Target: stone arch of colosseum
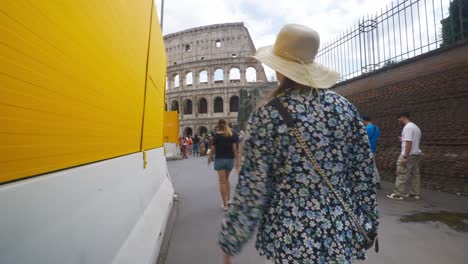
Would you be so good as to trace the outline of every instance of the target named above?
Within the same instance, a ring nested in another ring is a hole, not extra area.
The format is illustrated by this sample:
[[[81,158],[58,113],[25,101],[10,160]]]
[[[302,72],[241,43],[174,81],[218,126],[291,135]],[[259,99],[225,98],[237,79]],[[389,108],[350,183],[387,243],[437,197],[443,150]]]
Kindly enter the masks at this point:
[[[248,31],[242,23],[228,23],[195,28],[167,35],[164,38],[167,55],[167,74],[168,78],[166,96],[166,102],[170,110],[179,110],[180,131],[185,134],[189,131],[193,134],[203,131],[212,132],[220,118],[225,119],[236,128],[240,102],[239,90],[244,89],[255,89],[259,87],[264,87],[267,80],[262,64],[250,57],[255,54],[256,50]]]

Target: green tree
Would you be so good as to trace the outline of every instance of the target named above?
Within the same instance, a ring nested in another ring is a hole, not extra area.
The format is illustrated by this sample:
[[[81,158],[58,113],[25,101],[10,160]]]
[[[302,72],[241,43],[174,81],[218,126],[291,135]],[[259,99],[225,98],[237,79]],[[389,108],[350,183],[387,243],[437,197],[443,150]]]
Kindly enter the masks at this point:
[[[398,63],[397,61],[392,59],[389,59],[384,62],[384,67],[390,66]]]
[[[458,41],[468,38],[468,0],[455,0],[450,3],[449,10],[449,16],[441,21],[442,27],[442,47],[448,46]]]

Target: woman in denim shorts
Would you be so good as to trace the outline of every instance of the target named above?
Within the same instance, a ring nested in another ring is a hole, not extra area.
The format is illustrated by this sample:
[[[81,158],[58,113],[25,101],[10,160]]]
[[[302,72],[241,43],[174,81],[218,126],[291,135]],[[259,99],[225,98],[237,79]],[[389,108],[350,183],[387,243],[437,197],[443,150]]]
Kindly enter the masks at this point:
[[[239,162],[236,138],[234,137],[232,132],[227,123],[224,119],[219,119],[217,126],[217,131],[213,138],[213,142],[208,159],[208,165],[213,161],[213,155],[215,156],[214,163],[214,169],[218,172],[220,188],[220,192],[223,203],[223,207],[225,211],[228,209],[228,205],[230,201],[230,189],[229,176],[236,162],[236,168],[240,167]]]

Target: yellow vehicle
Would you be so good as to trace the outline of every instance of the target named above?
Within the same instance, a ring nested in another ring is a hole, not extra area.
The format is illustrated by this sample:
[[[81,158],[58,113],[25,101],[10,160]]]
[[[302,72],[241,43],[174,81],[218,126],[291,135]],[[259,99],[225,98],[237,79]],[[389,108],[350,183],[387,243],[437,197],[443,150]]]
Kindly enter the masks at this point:
[[[0,263],[61,263],[155,263],[172,203],[173,189],[168,177],[164,153],[164,135],[163,131],[166,66],[165,50],[155,5],[152,0],[118,1],[101,0],[41,1],[14,0],[1,2],[0,11]]]

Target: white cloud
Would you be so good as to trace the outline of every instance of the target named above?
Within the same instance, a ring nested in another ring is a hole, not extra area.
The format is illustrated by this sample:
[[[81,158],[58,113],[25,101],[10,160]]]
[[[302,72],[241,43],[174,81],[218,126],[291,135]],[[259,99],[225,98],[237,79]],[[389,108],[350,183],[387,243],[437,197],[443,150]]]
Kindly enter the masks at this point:
[[[257,48],[273,43],[277,33],[285,23],[297,23],[306,25],[313,28],[321,34],[321,42],[324,43],[334,38],[357,23],[358,19],[368,14],[374,14],[389,4],[390,0],[350,0],[342,1],[320,0],[272,0],[268,1],[258,0],[165,0],[164,34],[172,33],[190,28],[212,24],[232,22],[244,22],[250,33]],[[156,0],[156,4],[160,7],[160,0]],[[267,69],[268,75],[271,76],[272,71]]]
[[[274,39],[277,32],[284,23],[298,23],[307,25],[319,31],[324,41],[350,27],[362,16],[375,13],[388,4],[390,0],[349,0],[343,1],[317,0],[313,1],[307,0],[276,0],[264,1],[240,0],[236,1],[232,0],[165,0],[165,34],[200,26],[212,24],[241,21],[245,23],[252,35],[256,44],[268,40]]]

